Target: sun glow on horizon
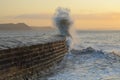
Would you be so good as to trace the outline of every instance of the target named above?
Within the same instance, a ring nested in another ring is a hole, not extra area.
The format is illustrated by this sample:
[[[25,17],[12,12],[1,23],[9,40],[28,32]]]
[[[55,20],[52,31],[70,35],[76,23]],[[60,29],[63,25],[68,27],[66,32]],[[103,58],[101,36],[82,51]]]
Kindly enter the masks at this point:
[[[60,6],[61,7],[69,8],[71,11],[72,16],[74,20],[74,27],[75,25],[78,29],[87,30],[120,30],[120,4],[119,6],[120,0],[48,0],[50,1],[42,0],[35,0],[37,1],[29,0],[19,0],[21,1],[13,0],[1,0],[0,3],[1,7],[0,8],[0,23],[16,23],[23,22],[29,25],[34,26],[53,26],[52,19],[53,16],[56,8]]]

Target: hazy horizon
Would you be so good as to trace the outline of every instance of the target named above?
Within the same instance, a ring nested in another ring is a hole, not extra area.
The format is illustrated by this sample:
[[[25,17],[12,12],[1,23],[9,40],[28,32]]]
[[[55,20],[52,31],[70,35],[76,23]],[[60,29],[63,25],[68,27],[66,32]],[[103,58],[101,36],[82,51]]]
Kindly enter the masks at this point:
[[[71,15],[73,19],[74,23],[74,25],[77,29],[84,30],[120,30],[120,4],[119,6],[120,1],[118,0],[85,0],[87,1],[79,0],[75,0],[77,1],[71,0],[62,1],[64,0],[57,1],[55,0],[48,1],[44,0],[45,1],[39,0],[34,1],[32,0],[28,0],[22,1],[24,0],[19,1],[13,0],[12,1],[8,0],[1,0],[0,3],[1,7],[0,8],[1,12],[0,17],[0,24],[5,23],[24,23],[30,26],[53,26],[53,19],[52,21],[56,8],[60,7],[69,8],[71,11]]]

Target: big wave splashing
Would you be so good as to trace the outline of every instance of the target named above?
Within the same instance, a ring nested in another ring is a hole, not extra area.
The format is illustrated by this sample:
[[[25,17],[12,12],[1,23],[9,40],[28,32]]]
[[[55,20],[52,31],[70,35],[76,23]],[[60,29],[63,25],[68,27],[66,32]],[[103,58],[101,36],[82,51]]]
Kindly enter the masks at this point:
[[[66,8],[58,8],[56,11],[55,15],[54,16],[54,23],[56,27],[57,27],[59,31],[62,36],[66,37],[67,47],[68,45],[69,50],[70,50],[72,43],[72,36],[70,32],[70,30],[72,26],[73,22],[71,17],[70,16],[70,10]]]
[[[57,27],[59,31],[62,36],[66,37],[67,47],[68,45],[69,50],[73,49],[74,48],[75,49],[76,48],[77,50],[78,46],[77,48],[78,44],[79,40],[78,41],[78,36],[76,32],[78,31],[76,29],[73,25],[73,20],[71,16],[70,11],[68,8],[57,8],[55,15],[54,14],[54,19],[53,19],[56,29]]]
[[[71,47],[70,53],[65,56],[63,61],[62,62],[60,66],[62,66],[55,71],[57,72],[54,72],[54,76],[50,77],[48,77],[48,80],[120,80],[120,68],[119,70],[120,64],[120,57],[113,53],[107,53],[100,50],[96,50],[91,47],[86,48],[81,50],[78,46],[79,50],[78,48],[76,51],[75,46],[72,48]],[[54,21],[61,34],[67,38],[68,37],[73,37],[76,35],[72,36],[73,33],[70,33],[70,30],[72,22],[69,14],[69,10],[68,9],[58,8],[56,13],[55,16]],[[67,42],[70,40],[69,38]],[[78,45],[80,45],[79,42]]]
[[[54,18],[54,22],[55,26],[59,29],[61,35],[65,36],[66,37],[71,37],[71,35],[69,31],[70,28],[73,22],[70,16],[70,12],[69,14],[70,10],[66,8],[58,8],[56,11]]]
[[[51,74],[47,76],[41,78],[36,80],[120,80],[120,57],[113,53],[107,53],[100,50],[96,50],[91,47],[89,47],[85,49],[81,49],[79,46],[77,50],[75,49],[76,44],[73,48],[70,48],[69,53],[65,55],[65,56],[63,60],[60,64],[56,65],[55,66],[52,70]],[[72,41],[73,43],[74,36],[76,36],[76,35],[70,32],[70,28],[74,27],[72,26],[73,22],[70,16],[69,10],[67,9],[62,8],[58,8],[54,17],[54,22],[59,31],[62,36],[66,37],[66,40],[69,46],[71,46]],[[70,43],[71,38],[72,40]],[[80,43],[77,44],[80,45]]]

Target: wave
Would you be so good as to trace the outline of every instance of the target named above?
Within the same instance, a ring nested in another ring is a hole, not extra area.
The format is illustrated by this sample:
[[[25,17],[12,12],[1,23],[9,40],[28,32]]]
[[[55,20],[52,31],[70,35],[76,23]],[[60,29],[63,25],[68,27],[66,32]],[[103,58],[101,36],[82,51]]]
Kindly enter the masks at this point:
[[[114,53],[113,52],[109,53],[102,51],[93,49],[92,47],[88,47],[88,48],[80,50],[74,50],[74,49],[64,57],[64,59],[61,63],[61,65],[60,63],[61,69],[60,66],[58,70],[56,70],[57,72],[56,74],[56,71],[52,77],[48,77],[48,80],[105,80],[109,79],[113,80],[120,79],[120,68],[119,70],[120,62],[120,56],[119,56]]]

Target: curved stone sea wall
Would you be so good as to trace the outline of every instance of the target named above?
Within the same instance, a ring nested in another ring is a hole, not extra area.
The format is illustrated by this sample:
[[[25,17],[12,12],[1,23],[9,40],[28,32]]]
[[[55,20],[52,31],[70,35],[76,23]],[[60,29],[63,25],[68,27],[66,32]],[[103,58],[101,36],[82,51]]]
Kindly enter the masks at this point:
[[[42,44],[33,45],[29,46],[26,46],[14,48],[2,50],[0,50],[0,80],[15,80],[15,77],[21,77],[19,76],[23,77],[27,75],[31,75],[31,76],[35,74],[36,74],[37,71],[43,71],[51,67],[56,63],[61,61],[66,53],[67,53],[66,41],[64,40],[57,40],[59,41],[50,42]],[[28,79],[23,79],[26,80]]]

